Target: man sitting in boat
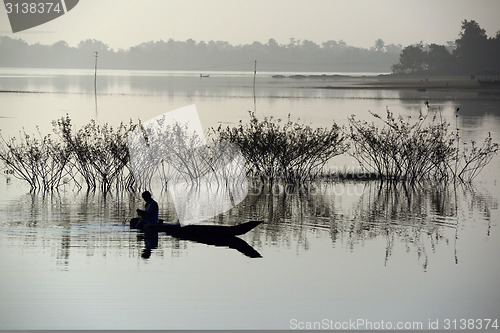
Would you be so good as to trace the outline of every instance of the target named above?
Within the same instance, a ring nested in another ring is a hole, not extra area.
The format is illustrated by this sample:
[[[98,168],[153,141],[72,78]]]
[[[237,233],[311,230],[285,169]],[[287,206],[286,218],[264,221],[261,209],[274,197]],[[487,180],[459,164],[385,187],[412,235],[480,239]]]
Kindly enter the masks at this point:
[[[149,224],[154,224],[158,223],[158,220],[159,210],[157,202],[153,199],[151,193],[148,191],[146,191],[142,193],[142,197],[146,203],[145,204],[145,210],[137,209],[137,214],[141,217],[142,221],[142,226]]]

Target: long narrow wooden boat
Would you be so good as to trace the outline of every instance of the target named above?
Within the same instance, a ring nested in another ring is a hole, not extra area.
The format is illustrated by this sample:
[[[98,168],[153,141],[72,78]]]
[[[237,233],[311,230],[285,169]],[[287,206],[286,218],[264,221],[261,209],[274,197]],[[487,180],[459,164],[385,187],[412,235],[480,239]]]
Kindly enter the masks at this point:
[[[142,228],[140,218],[133,218],[130,222],[130,227],[134,229],[142,229],[145,233],[145,235],[157,234],[159,232],[164,232],[169,235],[179,239],[192,241],[209,245],[231,248],[237,250],[247,256],[253,258],[258,258],[263,257],[256,250],[243,240],[237,237],[246,233],[262,223],[264,221],[251,221],[232,226],[206,225],[192,225],[182,226],[178,224],[161,223],[148,225],[144,228]]]
[[[246,233],[262,223],[262,221],[251,221],[232,226],[212,225],[190,225],[182,226],[178,224],[173,224],[163,223],[148,225],[148,229],[160,232],[165,232],[170,235],[184,237],[189,237],[193,236],[198,237],[232,237],[245,234]]]
[[[163,221],[157,224],[151,224],[146,226],[147,230],[161,232],[165,232],[170,235],[184,237],[194,236],[199,237],[207,236],[208,237],[232,237],[245,234],[246,233],[262,223],[264,221],[251,221],[232,226],[212,225],[190,225],[182,226],[178,224],[163,223]],[[139,218],[133,218],[130,222],[131,228],[142,228],[141,223]]]

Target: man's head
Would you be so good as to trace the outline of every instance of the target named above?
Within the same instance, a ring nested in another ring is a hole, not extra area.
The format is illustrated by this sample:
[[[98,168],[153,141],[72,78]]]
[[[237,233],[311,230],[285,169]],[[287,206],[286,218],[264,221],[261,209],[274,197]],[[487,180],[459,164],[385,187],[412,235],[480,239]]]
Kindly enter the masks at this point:
[[[143,197],[144,201],[148,202],[152,200],[152,196],[150,192],[148,191],[144,191],[142,194],[142,199]]]

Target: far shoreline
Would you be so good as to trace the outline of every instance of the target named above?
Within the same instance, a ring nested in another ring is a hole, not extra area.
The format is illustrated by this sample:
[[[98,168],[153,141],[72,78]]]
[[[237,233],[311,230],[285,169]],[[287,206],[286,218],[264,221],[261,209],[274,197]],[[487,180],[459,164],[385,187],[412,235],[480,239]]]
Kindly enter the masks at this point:
[[[460,90],[484,92],[496,93],[500,93],[500,86],[486,86],[479,84],[474,77],[462,75],[450,76],[431,76],[417,75],[407,76],[389,74],[391,75],[380,75],[376,77],[356,77],[357,82],[349,86],[341,87],[332,86],[330,87],[319,87],[317,88],[330,89],[380,89],[415,90],[423,92],[428,90],[437,91]]]
[[[437,76],[413,75],[409,76],[403,75],[382,75],[365,83],[365,85],[378,87],[386,89],[398,89],[435,90],[467,90],[490,91],[495,91],[500,92],[500,86],[484,86],[478,83],[478,82],[474,76],[460,75],[443,75]]]
[[[403,74],[356,72],[327,72],[275,71],[247,72],[192,70],[187,71],[177,70],[136,70],[128,69],[112,70],[103,68],[98,71],[97,77],[111,75],[124,75],[183,76],[200,77],[200,73],[204,73],[206,77],[215,78],[222,76],[256,76],[261,78],[270,79],[277,82],[283,81],[297,83],[296,88],[317,89],[373,89],[396,90],[437,91],[475,91],[495,95],[500,93],[500,85],[480,85],[474,75],[435,75],[413,74]],[[94,69],[33,68],[14,68],[0,67],[0,75],[15,76],[23,77],[33,75],[37,76],[56,75],[95,75]],[[0,94],[11,93],[43,93],[39,91],[10,90],[4,88],[0,90]],[[304,81],[304,85],[299,83]]]

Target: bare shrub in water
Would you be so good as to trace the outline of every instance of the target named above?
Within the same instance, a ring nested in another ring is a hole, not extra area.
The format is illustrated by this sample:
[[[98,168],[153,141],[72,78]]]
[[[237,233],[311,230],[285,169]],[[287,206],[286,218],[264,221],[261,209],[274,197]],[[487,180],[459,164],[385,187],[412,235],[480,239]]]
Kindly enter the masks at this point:
[[[161,184],[165,189],[170,185],[178,185],[199,187],[202,183],[210,187],[215,186],[226,185],[230,182],[242,182],[242,178],[246,180],[246,176],[239,148],[233,144],[222,142],[214,142],[207,144],[204,137],[189,127],[188,123],[183,123],[167,121],[163,116],[145,124],[140,123],[134,132],[129,137],[128,144],[131,156],[131,164],[136,182],[139,187],[150,188],[153,183]]]
[[[322,169],[328,160],[337,155],[343,154],[347,149],[346,140],[341,128],[334,123],[330,128],[317,128],[291,121],[289,116],[287,121],[282,123],[280,119],[275,119],[271,117],[266,117],[262,120],[258,119],[253,112],[249,112],[250,116],[250,122],[245,124],[241,121],[237,127],[216,128],[210,132],[216,136],[216,140],[233,143],[239,146],[246,161],[249,175],[260,177],[261,181],[267,184],[280,180],[290,183],[301,182],[314,179]]]
[[[171,179],[194,183],[205,177],[212,177],[215,183],[228,178],[215,170],[231,171],[224,169],[236,155],[231,146],[219,146],[225,142],[237,145],[245,158],[248,175],[257,177],[265,184],[281,181],[291,184],[312,180],[319,176],[325,163],[334,156],[345,153],[348,149],[347,136],[335,123],[329,128],[315,128],[288,120],[282,123],[280,119],[271,117],[260,120],[250,111],[250,122],[233,127],[211,129],[215,142],[211,145],[201,145],[199,137],[187,136],[186,128],[178,124],[165,133],[161,132],[161,140],[148,141],[148,133],[143,133],[154,163],[141,163],[141,172],[134,174],[130,162],[128,134],[139,126],[131,123],[114,128],[108,124],[100,125],[92,121],[74,134],[71,119],[67,116],[53,122],[54,131],[60,139],[55,140],[53,136],[40,134],[31,136],[22,131],[19,138],[6,139],[0,135],[0,159],[15,177],[25,181],[34,189],[53,190],[72,179],[80,189],[84,184],[89,189],[100,189],[106,192],[114,185],[118,188],[137,188],[145,185],[149,176],[159,171],[165,187]],[[380,179],[415,183],[429,180],[436,181],[449,180],[471,182],[491,160],[498,150],[498,144],[492,142],[490,133],[481,146],[475,142],[461,142],[458,132],[448,133],[449,123],[436,121],[435,116],[431,123],[426,123],[426,117],[421,115],[416,122],[412,123],[387,111],[385,120],[373,113],[374,117],[383,120],[383,127],[350,117],[350,139],[353,147],[351,153],[370,174],[376,174]],[[156,155],[162,156],[160,161],[155,160]]]
[[[473,140],[469,143],[465,142],[462,144],[463,148],[458,151],[458,155],[456,158],[458,167],[454,169],[454,176],[464,182],[470,182],[478,176],[478,175],[491,160],[498,150],[498,144],[492,142],[491,132],[484,140],[482,145],[480,146]]]
[[[135,127],[132,123],[128,126],[122,123],[116,129],[107,124],[101,125],[92,120],[77,132],[73,133],[70,117],[67,116],[53,122],[54,130],[61,137],[63,141],[70,149],[73,157],[68,166],[71,171],[76,170],[77,174],[81,176],[86,184],[88,189],[94,189],[98,188],[104,191],[108,191],[113,184],[119,187],[130,187],[133,183],[133,179],[130,179],[130,173],[124,173],[129,162],[129,153],[127,145],[127,136],[129,131]]]
[[[19,139],[14,138],[6,139],[0,135],[3,144],[0,147],[0,160],[11,170],[14,177],[26,181],[32,189],[51,190],[60,186],[64,177],[67,174],[65,170],[70,159],[71,151],[65,144],[53,139],[50,134],[43,136],[39,133],[36,135],[29,135],[24,131],[20,134]]]
[[[441,181],[450,179],[470,182],[491,159],[498,149],[498,144],[492,143],[490,135],[485,141],[484,145],[479,149],[473,140],[470,146],[462,151],[455,145],[459,138],[457,133],[448,133],[449,123],[442,121],[437,123],[435,117],[430,124],[426,124],[426,116],[420,115],[417,121],[413,123],[400,116],[396,118],[388,109],[385,120],[376,114],[372,113],[374,117],[382,120],[385,126],[380,128],[373,123],[357,120],[353,114],[349,119],[351,132],[350,136],[353,148],[352,154],[366,170],[378,173],[382,179],[394,181],[406,181],[412,183],[420,182],[426,180]]]
[[[133,153],[132,167],[137,184],[140,187],[148,188],[152,186],[152,182],[159,180],[165,188],[170,181],[177,182],[195,183],[208,173],[211,165],[205,162],[209,155],[204,152],[205,146],[202,138],[193,132],[189,131],[187,124],[174,123],[170,124],[165,124],[165,118],[160,118],[154,123],[146,126],[141,123],[133,134],[128,143],[129,148]]]

